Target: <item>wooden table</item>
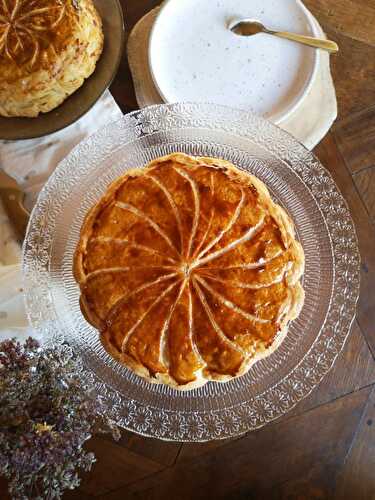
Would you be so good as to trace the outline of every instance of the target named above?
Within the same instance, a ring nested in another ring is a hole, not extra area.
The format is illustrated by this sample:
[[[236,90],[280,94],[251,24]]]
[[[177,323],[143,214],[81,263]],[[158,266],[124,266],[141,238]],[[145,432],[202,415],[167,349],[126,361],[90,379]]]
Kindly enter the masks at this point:
[[[338,42],[341,50],[337,57],[332,57],[332,67],[339,104],[339,117],[331,131],[314,151],[332,174],[348,203],[357,228],[362,259],[362,285],[357,317],[347,344],[330,373],[313,393],[285,416],[264,428],[235,439],[204,444],[189,444],[171,443],[148,439],[126,432],[118,444],[102,436],[90,440],[88,448],[95,451],[98,461],[91,473],[85,477],[80,488],[64,497],[82,500],[93,498],[106,500],[217,499],[221,498],[237,500],[246,499],[375,499],[375,227],[375,0],[305,0],[306,4],[317,17],[330,38]],[[122,64],[111,91],[125,113],[137,107],[125,52]],[[122,0],[125,13],[127,31],[145,13],[160,2],[156,0]]]

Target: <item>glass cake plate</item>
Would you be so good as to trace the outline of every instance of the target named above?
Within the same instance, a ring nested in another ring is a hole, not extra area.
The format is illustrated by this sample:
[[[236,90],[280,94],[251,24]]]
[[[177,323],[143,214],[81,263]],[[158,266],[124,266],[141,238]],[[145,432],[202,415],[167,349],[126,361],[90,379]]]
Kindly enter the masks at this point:
[[[26,303],[29,319],[49,346],[66,341],[83,359],[82,373],[96,389],[97,397],[107,403],[110,416],[126,429],[145,435],[167,440],[200,441],[232,437],[259,427],[287,412],[316,387],[331,367],[346,341],[354,315],[359,292],[359,254],[355,230],[346,203],[329,174],[315,157],[291,136],[258,116],[223,106],[186,103],[155,106],[134,112],[107,126],[77,146],[59,166],[46,184],[33,211],[24,245],[23,269],[25,280]],[[82,222],[88,210],[104,193],[109,183],[130,168],[144,165],[154,158],[173,152],[184,152],[188,154],[224,158],[257,176],[267,185],[275,200],[287,209],[295,223],[297,234],[305,252],[306,266],[303,283],[306,294],[305,304],[299,318],[291,324],[285,341],[271,356],[255,364],[246,375],[223,384],[211,382],[195,390],[179,392],[166,386],[149,383],[115,361],[102,347],[97,331],[84,320],[79,308],[79,289],[72,276],[72,261]]]

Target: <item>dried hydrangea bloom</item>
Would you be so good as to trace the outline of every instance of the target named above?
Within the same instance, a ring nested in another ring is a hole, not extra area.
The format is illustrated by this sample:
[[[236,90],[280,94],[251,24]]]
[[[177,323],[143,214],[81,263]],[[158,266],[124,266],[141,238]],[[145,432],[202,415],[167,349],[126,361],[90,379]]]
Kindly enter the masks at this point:
[[[69,348],[63,348],[42,350],[34,339],[28,339],[23,346],[14,340],[0,342],[0,474],[9,479],[9,491],[13,499],[36,498],[60,498],[64,490],[74,488],[80,484],[78,470],[89,470],[95,459],[93,453],[87,453],[81,448],[85,441],[90,438],[93,427],[97,422],[106,423],[109,429],[116,430],[111,420],[102,421],[97,413],[104,410],[82,378],[80,363],[76,360]]]

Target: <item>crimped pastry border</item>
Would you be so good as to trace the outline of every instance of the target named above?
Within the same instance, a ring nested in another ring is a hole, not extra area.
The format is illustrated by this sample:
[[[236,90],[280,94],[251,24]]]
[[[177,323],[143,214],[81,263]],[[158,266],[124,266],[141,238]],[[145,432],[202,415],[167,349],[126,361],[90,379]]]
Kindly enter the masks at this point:
[[[73,260],[73,274],[82,291],[86,278],[83,268],[83,259],[96,217],[112,200],[115,193],[123,184],[127,178],[141,176],[149,169],[172,160],[186,167],[204,166],[222,170],[233,181],[237,181],[243,186],[254,186],[258,193],[260,203],[276,221],[280,229],[281,235],[286,245],[293,248],[294,262],[292,272],[286,276],[290,285],[292,305],[283,319],[280,331],[269,348],[265,348],[263,343],[259,342],[255,348],[256,354],[248,357],[244,360],[235,376],[205,373],[203,368],[197,374],[197,379],[187,384],[179,385],[169,374],[159,373],[152,377],[147,368],[125,354],[119,354],[101,335],[100,339],[105,350],[121,363],[131,370],[151,383],[158,384],[164,384],[179,390],[191,390],[202,386],[209,381],[226,382],[243,375],[258,361],[272,354],[281,344],[287,334],[289,321],[296,319],[299,315],[303,306],[305,294],[301,284],[300,279],[304,271],[304,254],[301,244],[295,240],[295,232],[293,223],[286,211],[272,200],[268,189],[265,184],[256,177],[239,169],[226,160],[208,157],[194,157],[181,153],[173,153],[154,160],[144,167],[129,170],[123,175],[110,184],[105,194],[88,213],[85,218],[81,229],[80,238]],[[87,321],[100,331],[106,326],[90,308],[81,293],[80,308]]]

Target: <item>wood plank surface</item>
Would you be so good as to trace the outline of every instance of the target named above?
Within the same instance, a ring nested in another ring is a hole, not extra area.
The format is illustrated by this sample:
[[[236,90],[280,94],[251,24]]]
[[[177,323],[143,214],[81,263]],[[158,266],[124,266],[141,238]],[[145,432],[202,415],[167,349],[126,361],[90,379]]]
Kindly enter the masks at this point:
[[[370,167],[375,166],[375,99],[374,105],[362,111],[349,116],[348,118],[335,125],[334,132],[339,149],[351,173],[355,173]]]
[[[367,210],[369,216],[374,223],[375,217],[375,166],[366,168],[358,172],[354,175],[354,181],[361,197]]]
[[[342,471],[338,478],[335,500],[344,500],[351,498],[358,500],[367,500],[375,498],[375,476],[374,472],[375,468],[375,389],[373,389],[367,404],[354,440]]]
[[[340,33],[333,32],[329,29],[326,30],[328,37],[332,38],[339,44],[340,50],[339,55],[331,58],[331,64],[332,74],[336,88],[338,103],[338,123],[350,116],[353,113],[363,111],[374,104],[375,100],[375,47],[353,39],[346,36]]]
[[[329,373],[307,398],[301,401],[298,405],[281,419],[286,419],[293,415],[299,415],[311,409],[375,383],[375,364],[370,350],[356,321],[347,342],[343,350],[339,355],[334,365]]]
[[[355,323],[350,336],[343,350],[340,354],[329,374],[325,377],[321,383],[307,398],[303,400],[293,409],[278,421],[285,420],[348,394],[375,383],[375,366],[372,355],[357,323]],[[183,444],[181,451],[178,457],[179,463],[193,459],[203,455],[212,453],[218,448],[225,446],[238,438],[231,440],[215,441],[208,443],[191,443]]]
[[[139,455],[125,448],[120,446],[116,443],[107,441],[100,437],[96,437],[91,439],[85,448],[89,451],[94,452],[97,460],[93,467],[91,472],[85,476],[81,489],[85,493],[89,495],[96,496],[115,489],[126,486],[136,481],[153,474],[158,471],[163,469],[163,466],[143,456],[141,461]]]
[[[132,452],[165,466],[169,466],[174,464],[180,452],[182,444],[174,442],[163,441],[151,438],[146,438],[128,431],[123,431],[121,438],[116,444],[123,447]],[[102,438],[112,442],[112,438],[108,435],[106,435]]]
[[[338,465],[343,462],[351,444],[354,433],[360,420],[371,389],[367,388],[280,423],[271,424],[264,428],[250,433],[245,437],[218,449],[214,452],[177,465],[119,490],[98,497],[103,500],[112,500],[140,498],[147,500],[156,500],[168,498],[190,499],[211,498],[225,498],[229,495],[236,495],[237,490],[253,494],[258,491],[261,499],[263,490],[305,474],[318,462],[323,463],[326,467]]]
[[[314,152],[330,172],[346,199],[356,226],[361,254],[361,290],[357,318],[348,341],[330,373],[314,391],[288,414],[264,428],[237,438],[223,441],[198,444],[170,443],[144,438],[125,431],[118,444],[105,437],[95,437],[87,446],[96,453],[98,460],[91,474],[85,475],[81,487],[63,496],[67,499],[140,500],[176,499],[277,500],[375,500],[375,361],[375,75],[375,0],[305,0],[306,5],[318,19],[328,36],[339,43],[341,52],[330,60],[338,99],[339,116],[331,131]],[[125,51],[118,74],[110,88],[124,113],[138,108]],[[160,0],[120,0],[124,10],[127,35],[137,21],[152,8],[159,4]],[[8,500],[5,481],[0,480],[0,500]]]
[[[304,474],[298,477],[295,477],[290,480],[275,486],[263,492],[263,500],[325,500],[333,498],[335,492],[335,488],[337,484],[337,478],[340,467],[336,465],[329,465],[318,463]]]
[[[332,34],[332,38],[335,38],[335,34],[343,35],[366,44],[375,46],[375,30],[373,29],[375,21],[375,2],[372,0],[340,0],[338,3],[331,0],[304,0],[305,4],[315,16],[326,31],[329,30]]]
[[[315,150],[315,152],[326,168],[330,171],[347,202],[351,212],[356,228],[361,256],[361,292],[357,310],[357,319],[360,326],[372,351],[373,355],[375,354],[375,337],[374,333],[375,317],[375,296],[374,292],[375,276],[375,231],[364,203],[355,185],[354,180],[346,166],[344,159],[337,147],[334,134],[330,132],[321,142]]]

